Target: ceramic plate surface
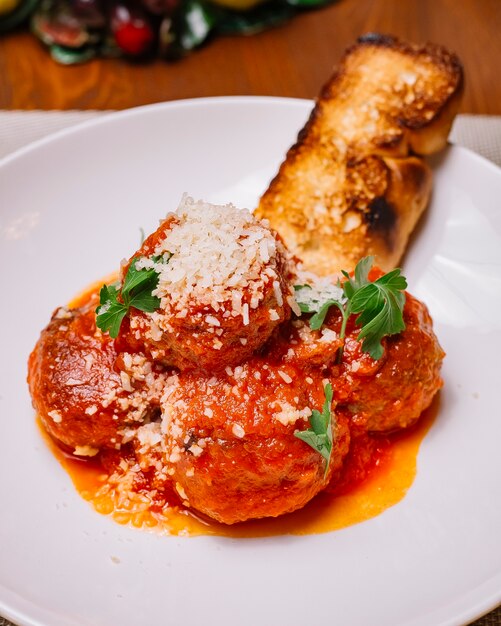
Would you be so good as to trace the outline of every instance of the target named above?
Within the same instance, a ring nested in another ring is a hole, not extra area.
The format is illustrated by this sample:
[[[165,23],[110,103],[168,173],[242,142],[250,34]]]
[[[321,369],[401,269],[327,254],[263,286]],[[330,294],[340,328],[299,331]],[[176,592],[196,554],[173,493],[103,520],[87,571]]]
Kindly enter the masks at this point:
[[[501,602],[501,414],[499,397],[501,336],[501,170],[464,149],[452,147],[433,161],[435,183],[432,205],[414,237],[403,266],[412,292],[429,304],[438,336],[447,354],[439,414],[419,451],[417,479],[403,501],[378,517],[343,530],[321,535],[249,539],[164,537],[123,527],[94,511],[74,490],[69,478],[45,446],[36,427],[25,380],[27,356],[56,306],[67,302],[85,286],[114,270],[138,246],[140,226],[150,232],[166,212],[175,208],[184,190],[195,197],[253,207],[310,112],[311,102],[260,98],[224,98],[157,105],[120,113],[53,136],[18,152],[0,163],[0,347],[0,613],[23,626],[128,626],[167,624],[232,626],[330,624],[349,626],[439,626],[464,624]]]

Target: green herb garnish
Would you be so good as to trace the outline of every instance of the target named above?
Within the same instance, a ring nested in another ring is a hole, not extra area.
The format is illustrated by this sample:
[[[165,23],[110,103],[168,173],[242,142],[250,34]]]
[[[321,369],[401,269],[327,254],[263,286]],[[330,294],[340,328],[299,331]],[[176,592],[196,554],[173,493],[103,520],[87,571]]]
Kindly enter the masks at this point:
[[[153,312],[160,307],[160,299],[151,293],[158,287],[159,275],[155,268],[136,269],[136,257],[130,263],[121,291],[117,283],[110,285],[103,285],[100,292],[100,305],[96,310],[96,325],[104,332],[108,331],[112,339],[117,337],[124,318],[132,307],[145,312]],[[155,263],[162,261],[163,257],[152,257]]]
[[[344,316],[345,299],[343,289],[339,286],[333,286],[327,291],[319,292],[315,292],[310,285],[305,285],[295,285],[294,288],[296,293],[295,298],[298,305],[302,313],[314,313],[309,320],[309,325],[312,330],[319,330],[323,324],[326,316],[331,306],[337,306]]]
[[[332,385],[329,383],[324,387],[325,400],[321,414],[318,410],[313,410],[309,420],[311,428],[301,431],[295,431],[294,435],[306,443],[311,447],[322,455],[326,459],[325,475],[327,474],[330,462],[333,441],[332,438],[332,418],[331,407],[333,395]]]
[[[367,278],[375,257],[369,256],[360,260],[355,269],[354,278],[345,271],[341,272],[347,279],[342,285],[338,282],[338,294],[327,293],[312,297],[312,288],[307,285],[296,286],[296,300],[303,313],[314,313],[309,322],[311,330],[318,330],[323,324],[330,306],[338,307],[342,315],[342,323],[339,337],[345,339],[347,321],[352,314],[359,314],[355,322],[361,329],[357,339],[362,341],[362,349],[374,359],[380,359],[384,351],[381,342],[383,337],[395,334],[404,330],[403,312],[407,282],[400,269],[395,269],[372,282]]]

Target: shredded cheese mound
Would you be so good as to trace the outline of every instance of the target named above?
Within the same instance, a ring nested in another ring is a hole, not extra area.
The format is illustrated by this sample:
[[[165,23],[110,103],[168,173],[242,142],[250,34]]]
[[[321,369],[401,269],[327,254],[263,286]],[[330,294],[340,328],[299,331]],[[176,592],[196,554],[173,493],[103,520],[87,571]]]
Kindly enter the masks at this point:
[[[183,314],[190,306],[206,307],[216,312],[230,311],[231,315],[242,315],[244,324],[248,323],[249,308],[257,308],[268,285],[273,285],[279,305],[283,299],[280,287],[277,265],[277,257],[282,247],[270,230],[246,209],[238,209],[230,204],[222,206],[196,201],[185,195],[176,213],[166,216],[170,226],[165,237],[154,251],[154,255],[162,258],[158,261],[142,257],[136,263],[137,269],[153,266],[159,275],[158,288],[152,293],[161,299],[161,309]],[[217,325],[218,320],[209,314],[204,320],[209,324]]]
[[[292,424],[299,420],[306,420],[313,413],[309,407],[299,410],[288,402],[276,401],[275,405],[281,409],[273,414],[273,419],[277,420],[285,426]]]
[[[305,285],[296,291],[295,296],[296,302],[319,309],[322,305],[331,300],[335,300],[341,303],[345,302],[346,299],[342,288],[333,283],[333,276],[319,277],[309,272],[302,271],[298,276],[298,282]]]

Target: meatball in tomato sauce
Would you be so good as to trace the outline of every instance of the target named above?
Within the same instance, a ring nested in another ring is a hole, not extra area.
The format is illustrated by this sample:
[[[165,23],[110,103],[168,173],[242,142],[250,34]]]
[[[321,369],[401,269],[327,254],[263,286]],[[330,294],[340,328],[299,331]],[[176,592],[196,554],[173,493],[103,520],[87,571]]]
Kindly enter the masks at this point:
[[[361,329],[357,324],[357,315],[352,315],[348,320],[345,339],[341,339],[342,317],[336,306],[331,306],[320,329],[312,331],[306,316],[283,326],[269,351],[282,356],[288,361],[302,366],[311,365],[323,366],[333,385],[334,397],[342,410],[348,414],[357,428],[371,432],[389,432],[409,427],[417,421],[423,411],[429,407],[436,393],[443,386],[440,371],[444,353],[433,330],[432,320],[425,305],[406,292],[402,315],[405,328],[399,333],[382,338],[383,353],[381,359],[375,359],[363,349],[363,341],[358,339]],[[338,300],[344,298],[341,289],[325,278],[317,278],[308,273],[311,298],[323,301],[332,297]],[[370,279],[375,280],[383,274],[379,269],[372,269]]]
[[[137,425],[158,410],[160,396],[163,385],[161,368],[148,361],[144,355],[124,353],[117,355],[113,339],[96,328],[95,320],[96,296],[92,296],[85,306],[76,309],[58,308],[49,323],[43,331],[29,359],[28,379],[33,404],[46,430],[57,442],[76,455],[91,456],[97,453],[100,448],[118,448],[122,440],[121,430],[128,425]]]
[[[275,517],[302,507],[327,484],[340,468],[349,446],[349,436],[346,419],[337,417],[331,406],[333,447],[329,468],[326,473],[326,461],[317,451],[295,436],[295,432],[307,429],[312,409],[321,410],[325,401],[324,380],[317,369],[306,374],[288,365],[274,365],[265,358],[255,357],[234,368],[228,367],[216,376],[205,376],[195,372],[182,372],[167,390],[162,401],[162,427],[165,463],[179,495],[189,507],[226,524],[263,517]]]
[[[154,268],[158,275],[158,286],[152,294],[160,299],[159,309],[151,313],[131,309],[129,324],[121,336],[131,346],[143,346],[153,358],[180,369],[201,368],[208,370],[220,370],[237,364],[263,346],[278,326],[291,316],[290,300],[292,296],[290,281],[291,263],[287,252],[276,234],[247,211],[228,206],[211,205],[185,198],[175,214],[170,214],[154,234],[148,237],[129,263],[136,263],[136,269]]]
[[[432,320],[425,305],[407,292],[403,314],[406,327],[401,333],[383,338],[384,352],[382,358],[376,361],[362,351],[360,342],[356,340],[359,330],[353,326],[345,343],[344,360],[339,380],[337,400],[346,406],[353,420],[371,432],[388,432],[412,426],[419,418],[423,411],[430,406],[435,395],[443,384],[440,372],[442,361],[445,355],[433,330]]]

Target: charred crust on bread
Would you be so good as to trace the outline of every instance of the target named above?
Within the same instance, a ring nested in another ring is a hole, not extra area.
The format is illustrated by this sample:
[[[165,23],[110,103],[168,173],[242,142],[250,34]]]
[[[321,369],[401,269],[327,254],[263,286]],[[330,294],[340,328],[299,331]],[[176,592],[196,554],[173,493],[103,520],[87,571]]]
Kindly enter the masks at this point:
[[[356,45],[367,43],[372,45],[393,46],[395,45],[396,39],[393,35],[377,33],[378,32],[368,32],[358,38]]]
[[[384,242],[388,250],[393,251],[395,244],[395,238],[397,222],[397,215],[395,209],[384,196],[378,196],[369,203],[367,211],[363,213],[366,222],[368,227],[368,234],[380,236]]]
[[[403,143],[404,139],[403,133],[398,135],[384,136],[379,137],[375,139],[374,144],[376,148],[387,151],[391,151],[396,149]]]

